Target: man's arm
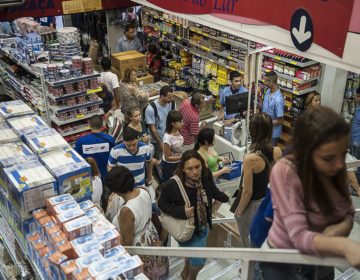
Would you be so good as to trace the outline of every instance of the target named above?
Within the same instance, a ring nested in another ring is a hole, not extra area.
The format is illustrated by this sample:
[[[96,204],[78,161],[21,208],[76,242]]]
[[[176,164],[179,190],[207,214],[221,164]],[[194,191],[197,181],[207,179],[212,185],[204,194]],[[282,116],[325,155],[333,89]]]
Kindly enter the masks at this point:
[[[120,107],[120,87],[116,87],[118,88],[114,88],[113,91],[115,103],[116,108],[114,109],[119,109]]]
[[[153,166],[153,161],[152,159],[150,160],[145,162],[146,166],[146,172],[147,170],[146,179],[146,183],[150,183],[152,182]]]
[[[155,126],[155,124],[148,124],[149,126],[152,137],[154,138],[159,145],[159,149],[160,148],[162,152],[163,150],[163,146],[162,146],[163,144],[160,136]]]
[[[121,38],[117,41],[116,50],[118,52],[122,52],[123,51],[122,48],[122,38]]]

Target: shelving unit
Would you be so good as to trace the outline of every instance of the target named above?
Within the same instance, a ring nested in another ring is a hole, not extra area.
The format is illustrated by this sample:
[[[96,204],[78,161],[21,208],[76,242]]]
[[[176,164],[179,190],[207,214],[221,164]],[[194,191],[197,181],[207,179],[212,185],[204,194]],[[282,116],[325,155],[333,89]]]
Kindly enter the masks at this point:
[[[68,124],[82,120],[90,118],[95,115],[103,115],[104,113],[102,109],[99,110],[94,112],[90,112],[87,114],[80,114],[75,117],[76,118],[71,118],[67,120],[60,120],[54,116],[51,116],[51,121],[55,123],[55,124],[59,126]]]
[[[100,75],[99,73],[95,73],[91,75],[84,75],[80,77],[76,77],[65,80],[61,80],[52,82],[47,80],[45,80],[46,83],[51,86],[56,87],[64,85],[81,81],[88,80],[94,78],[100,77]]]
[[[76,92],[72,94],[67,94],[62,96],[56,97],[49,93],[48,94],[48,98],[52,99],[54,101],[60,101],[65,100],[70,98],[83,96],[95,93],[100,92],[103,90],[99,87],[100,88],[88,90],[86,91]]]

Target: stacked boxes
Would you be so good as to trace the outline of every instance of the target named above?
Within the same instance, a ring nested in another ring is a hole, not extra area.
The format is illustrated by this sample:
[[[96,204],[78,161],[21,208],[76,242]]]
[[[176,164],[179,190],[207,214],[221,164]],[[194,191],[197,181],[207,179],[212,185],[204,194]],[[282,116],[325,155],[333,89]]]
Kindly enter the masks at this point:
[[[120,80],[121,78],[122,80],[125,70],[129,68],[133,68],[137,71],[141,71],[145,72],[146,66],[145,59],[145,55],[136,51],[126,51],[128,52],[123,52],[113,53],[111,56],[112,68],[114,68]]]
[[[28,144],[31,149],[38,155],[43,154],[48,152],[66,147],[69,147],[69,145],[57,131],[53,129],[47,129],[37,133],[33,133],[25,135],[24,138],[25,143]]]
[[[33,216],[36,222],[36,231],[27,237],[30,257],[42,273],[44,278],[55,279],[109,279],[112,277],[121,277],[118,279],[131,279],[138,275],[143,279],[148,279],[141,273],[143,269],[143,264],[141,260],[138,256],[130,256],[127,252],[120,244],[121,240],[120,235],[112,224],[99,212],[95,215],[88,216],[83,210],[90,211],[88,210],[99,209],[90,201],[85,201],[79,204],[68,194],[57,196],[46,200],[47,209],[34,211]],[[58,216],[76,211],[79,211],[77,216],[69,221],[61,222]],[[67,251],[62,248],[66,243]]]
[[[25,116],[17,117],[8,119],[8,123],[17,134],[18,135],[24,139],[24,135],[27,134],[38,132],[45,130],[49,128],[47,125],[39,116],[35,115],[27,115]]]

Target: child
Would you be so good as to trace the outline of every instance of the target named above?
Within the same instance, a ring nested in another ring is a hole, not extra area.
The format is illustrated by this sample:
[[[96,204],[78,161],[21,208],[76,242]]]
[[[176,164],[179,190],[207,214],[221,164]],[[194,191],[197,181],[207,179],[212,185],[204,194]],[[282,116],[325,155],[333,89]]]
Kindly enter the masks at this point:
[[[101,204],[101,198],[103,191],[102,181],[101,180],[99,170],[96,162],[93,158],[89,157],[85,160],[90,164],[91,168],[92,178],[93,194],[92,197],[92,201],[100,206]]]
[[[182,147],[184,140],[179,131],[183,125],[182,122],[183,117],[181,113],[172,109],[167,116],[165,134],[163,138],[163,157],[161,162],[161,166],[163,178],[162,179],[165,183],[173,174],[181,157],[182,153]]]

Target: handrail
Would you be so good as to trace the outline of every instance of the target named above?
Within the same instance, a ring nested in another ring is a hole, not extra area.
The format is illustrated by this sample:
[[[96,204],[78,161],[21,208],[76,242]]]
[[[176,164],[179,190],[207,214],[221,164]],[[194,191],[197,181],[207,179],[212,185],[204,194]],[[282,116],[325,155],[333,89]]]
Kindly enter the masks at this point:
[[[268,262],[302,264],[324,266],[337,266],[350,267],[349,263],[344,258],[328,257],[320,257],[307,255],[299,253],[297,250],[272,249],[260,249],[238,248],[210,248],[196,247],[189,248],[183,247],[179,248],[169,247],[150,247],[126,246],[125,248],[132,254],[144,255],[167,256],[182,257],[186,258],[191,257],[196,257],[218,259],[227,259],[242,260],[241,280],[249,280],[253,279],[254,271],[256,262]]]

